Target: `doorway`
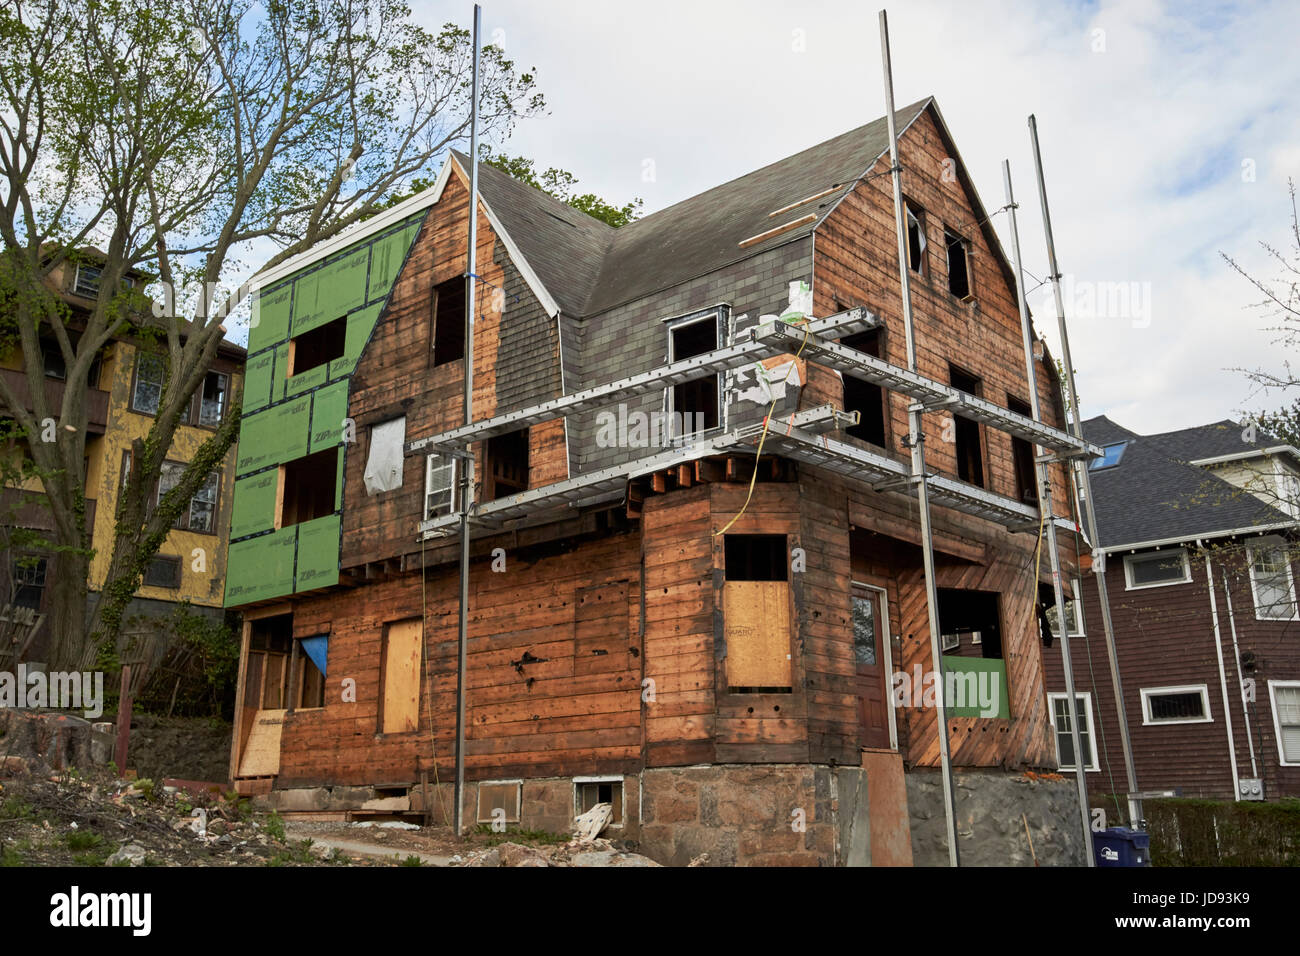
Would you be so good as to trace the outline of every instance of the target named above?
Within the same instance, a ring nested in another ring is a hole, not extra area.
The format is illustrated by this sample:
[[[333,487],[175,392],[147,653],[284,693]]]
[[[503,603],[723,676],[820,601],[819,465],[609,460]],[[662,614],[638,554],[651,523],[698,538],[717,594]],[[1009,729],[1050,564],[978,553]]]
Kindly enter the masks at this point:
[[[856,699],[861,747],[876,749],[896,749],[897,743],[895,718],[889,691],[892,669],[887,600],[885,589],[853,582],[851,594],[851,618],[854,646]]]

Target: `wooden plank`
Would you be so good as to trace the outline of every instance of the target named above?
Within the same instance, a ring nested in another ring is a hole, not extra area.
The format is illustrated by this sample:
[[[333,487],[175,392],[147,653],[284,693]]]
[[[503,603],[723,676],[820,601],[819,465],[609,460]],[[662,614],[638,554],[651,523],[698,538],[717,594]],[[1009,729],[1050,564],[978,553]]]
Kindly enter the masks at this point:
[[[420,666],[422,625],[420,620],[394,622],[388,626],[386,635],[383,678],[383,702],[381,732],[386,734],[411,732],[417,729],[419,708]]]
[[[792,683],[792,667],[789,584],[783,581],[727,581],[723,588],[724,631],[727,648],[726,678],[729,687],[789,687]]]

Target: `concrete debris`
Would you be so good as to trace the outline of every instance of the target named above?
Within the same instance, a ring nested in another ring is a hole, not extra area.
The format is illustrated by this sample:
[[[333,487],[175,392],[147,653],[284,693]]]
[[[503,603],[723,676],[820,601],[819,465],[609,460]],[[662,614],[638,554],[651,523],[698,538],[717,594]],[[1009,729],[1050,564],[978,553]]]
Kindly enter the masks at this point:
[[[494,848],[472,851],[462,859],[452,858],[452,864],[473,867],[657,867],[661,865],[647,857],[618,848],[608,840],[597,838],[586,842],[572,841],[566,844],[556,844],[541,846],[529,846],[506,842]]]
[[[612,803],[597,803],[588,811],[575,819],[575,825],[574,836],[576,841],[582,843],[589,843],[598,837],[608,825],[612,817]]]
[[[145,848],[136,843],[128,843],[107,858],[105,866],[120,866],[124,865],[135,866],[143,865],[146,855]]]

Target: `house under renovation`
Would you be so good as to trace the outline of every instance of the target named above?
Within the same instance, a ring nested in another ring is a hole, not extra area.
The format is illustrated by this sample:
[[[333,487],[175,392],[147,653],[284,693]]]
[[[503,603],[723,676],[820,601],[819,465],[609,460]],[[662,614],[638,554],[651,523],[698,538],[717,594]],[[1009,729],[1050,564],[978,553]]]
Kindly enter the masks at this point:
[[[923,405],[944,663],[969,693],[950,701],[948,727],[964,861],[995,863],[1038,860],[1082,862],[1074,786],[1024,773],[1056,766],[1037,614],[1038,582],[1050,582],[1035,486],[1036,445],[1049,454],[1054,516],[1070,515],[1064,458],[1089,448],[1060,429],[1064,414],[1052,358],[1034,342],[1042,423],[1032,417],[1015,279],[934,100],[897,112],[918,367],[907,367],[887,124],[881,119],[615,230],[490,167],[479,166],[472,424],[463,412],[469,184],[467,157],[452,155],[432,188],[263,275],[250,344],[225,601],[246,619],[231,776],[240,792],[266,794],[284,812],[349,815],[410,812],[448,821],[455,767],[461,468],[472,468],[474,498],[465,680],[465,820],[562,831],[596,802],[612,804],[611,831],[666,863],[918,865],[946,861],[940,747],[916,489],[907,446],[909,407]],[[1078,569],[1073,551],[1061,555],[1068,577]]]

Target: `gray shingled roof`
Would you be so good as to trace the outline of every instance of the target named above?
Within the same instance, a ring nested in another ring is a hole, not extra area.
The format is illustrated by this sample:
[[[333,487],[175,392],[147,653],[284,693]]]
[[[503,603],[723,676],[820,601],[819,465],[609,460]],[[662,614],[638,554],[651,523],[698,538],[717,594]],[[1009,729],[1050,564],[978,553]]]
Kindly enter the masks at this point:
[[[887,125],[884,117],[615,230],[492,167],[480,165],[480,188],[485,199],[530,266],[567,316],[592,316],[624,303],[674,286],[795,239],[807,236],[840,198],[888,149]],[[814,212],[818,220],[742,250],[739,242]],[[931,103],[930,97],[895,111],[900,133]],[[834,186],[837,190],[815,202],[775,217],[769,213]],[[456,152],[457,159],[464,168],[468,157]]]
[[[1190,461],[1268,447],[1279,443],[1271,436],[1259,434],[1254,446],[1243,443],[1241,426],[1227,421],[1149,436],[1138,435],[1101,416],[1083,422],[1084,436],[1100,445],[1128,441],[1118,466],[1090,472],[1097,513],[1099,546],[1113,548],[1159,540],[1189,540],[1257,526],[1293,522],[1289,516],[1229,483],[1203,467],[1191,465]]]
[[[578,317],[596,279],[603,256],[618,230],[601,221],[589,216],[485,163],[479,164],[479,186],[483,197],[540,281],[566,315]],[[457,151],[452,152],[462,169],[468,169],[468,155]]]

